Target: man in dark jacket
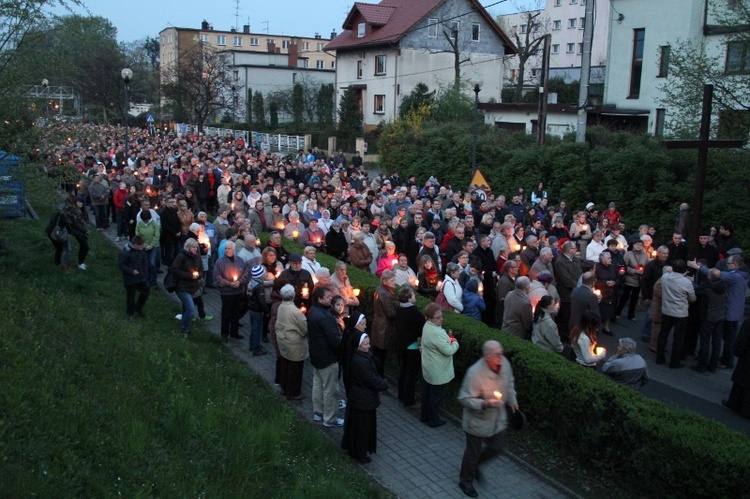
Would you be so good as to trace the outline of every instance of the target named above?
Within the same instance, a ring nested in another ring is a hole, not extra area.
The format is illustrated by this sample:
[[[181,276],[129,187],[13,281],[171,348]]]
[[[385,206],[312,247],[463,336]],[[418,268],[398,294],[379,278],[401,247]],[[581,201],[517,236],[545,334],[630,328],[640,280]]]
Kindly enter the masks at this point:
[[[330,288],[323,286],[319,286],[312,292],[313,304],[307,315],[309,355],[313,370],[313,397],[314,421],[323,423],[325,427],[341,427],[344,423],[343,418],[337,418],[338,400],[338,357],[341,339],[339,335],[336,320],[329,310],[332,294]]]
[[[171,266],[173,261],[180,249],[179,244],[181,233],[181,226],[177,211],[177,204],[175,198],[170,198],[166,201],[166,205],[161,209],[159,213],[161,220],[160,245],[162,250],[163,261],[168,267]]]
[[[496,305],[495,290],[495,275],[496,261],[491,246],[492,242],[488,236],[481,234],[478,238],[478,245],[472,254],[481,262],[483,272],[482,277],[482,281],[484,294],[483,297],[486,304],[486,308],[482,315],[482,321],[489,326],[495,325],[495,309]]]
[[[308,308],[310,307],[312,292],[314,287],[314,283],[310,272],[302,268],[302,259],[300,255],[293,253],[289,255],[289,267],[281,272],[280,277],[288,281],[295,289],[295,297],[294,301],[296,306]]]
[[[560,336],[563,341],[567,342],[569,334],[569,322],[571,314],[571,296],[573,289],[577,286],[577,282],[582,273],[581,261],[575,256],[577,249],[576,243],[569,241],[563,245],[562,252],[555,263],[554,266],[558,292],[560,296],[560,309],[556,320]]]
[[[596,282],[596,276],[594,272],[587,272],[582,275],[582,285],[577,287],[572,291],[570,296],[571,306],[571,312],[569,322],[569,329],[576,327],[586,311],[590,311],[596,315],[600,315],[599,308],[599,299],[594,292],[594,286]],[[610,331],[609,335],[614,335]]]
[[[717,269],[708,270],[707,279],[696,290],[696,294],[699,298],[700,336],[700,346],[697,364],[690,368],[695,371],[703,373],[707,370],[713,374],[716,370],[721,348],[723,328],[726,304],[726,285],[721,278],[721,272]]]
[[[143,250],[144,242],[142,236],[135,236],[131,242],[124,247],[119,256],[118,266],[122,273],[126,294],[126,316],[129,320],[137,313],[140,317],[144,317],[143,308],[148,298],[150,290],[147,281],[149,263],[147,255]],[[137,291],[139,295],[136,303],[136,296]]]

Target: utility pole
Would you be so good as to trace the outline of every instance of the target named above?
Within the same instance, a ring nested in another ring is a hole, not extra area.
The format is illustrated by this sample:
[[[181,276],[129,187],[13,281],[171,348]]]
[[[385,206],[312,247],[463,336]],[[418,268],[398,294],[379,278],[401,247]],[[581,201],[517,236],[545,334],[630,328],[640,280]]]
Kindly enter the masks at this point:
[[[576,134],[576,143],[583,143],[585,140],[587,116],[586,107],[588,100],[590,75],[591,61],[591,52],[593,36],[593,16],[595,0],[588,0],[586,4],[583,39],[583,48],[580,81],[578,107],[578,118]]]
[[[537,127],[537,146],[544,146],[546,132],[548,93],[549,68],[551,41],[551,34],[544,35],[541,80],[539,90],[539,101]]]

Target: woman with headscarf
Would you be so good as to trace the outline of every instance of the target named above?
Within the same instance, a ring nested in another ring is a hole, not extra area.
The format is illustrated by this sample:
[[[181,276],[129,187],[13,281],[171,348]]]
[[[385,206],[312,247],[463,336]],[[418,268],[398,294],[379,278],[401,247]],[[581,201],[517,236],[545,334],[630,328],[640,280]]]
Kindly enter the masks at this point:
[[[285,284],[280,291],[281,303],[276,310],[275,333],[280,356],[279,382],[282,392],[288,400],[298,401],[304,399],[301,389],[304,361],[308,356],[307,329],[307,321],[305,315],[294,305],[295,289],[291,284]]]
[[[377,427],[376,410],[380,403],[379,392],[387,390],[388,382],[378,374],[375,360],[370,351],[370,338],[365,332],[367,324],[364,314],[356,313],[350,319],[350,325],[343,344],[341,363],[348,404],[347,402],[343,436],[341,446],[353,458],[364,464],[371,462],[370,454],[376,453],[377,443]]]
[[[335,221],[331,224],[331,228],[327,233],[325,237],[326,249],[327,254],[332,256],[337,259],[345,261],[347,260],[348,246],[345,235],[341,228],[341,222]]]

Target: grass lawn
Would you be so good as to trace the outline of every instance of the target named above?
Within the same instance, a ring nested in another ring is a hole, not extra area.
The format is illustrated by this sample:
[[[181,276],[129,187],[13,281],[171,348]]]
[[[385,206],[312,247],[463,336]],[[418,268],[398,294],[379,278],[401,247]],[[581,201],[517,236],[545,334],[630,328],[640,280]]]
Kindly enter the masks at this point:
[[[289,497],[386,497],[390,495],[378,487],[335,446],[278,399],[268,386],[228,352],[217,338],[196,327],[190,340],[181,336],[173,318],[179,307],[159,291],[153,292],[146,307],[147,319],[124,319],[124,291],[117,263],[117,250],[94,231],[90,238],[91,251],[86,272],[74,268],[64,274],[53,265],[53,248],[43,232],[57,198],[50,190],[31,188],[28,194],[41,220],[0,220],[0,235],[5,247],[0,252],[0,481],[0,497],[124,496]],[[76,262],[77,244],[73,240],[72,262]]]

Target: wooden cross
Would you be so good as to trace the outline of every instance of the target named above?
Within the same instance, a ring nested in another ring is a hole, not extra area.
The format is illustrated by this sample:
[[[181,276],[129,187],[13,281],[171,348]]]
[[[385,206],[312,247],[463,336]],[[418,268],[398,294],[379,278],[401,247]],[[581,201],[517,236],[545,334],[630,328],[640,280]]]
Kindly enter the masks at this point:
[[[704,188],[709,148],[736,148],[745,146],[745,141],[733,139],[715,140],[710,140],[710,127],[714,86],[707,83],[704,87],[700,131],[698,140],[664,140],[661,145],[667,149],[698,149],[698,155],[697,168],[695,178],[695,189],[693,203],[693,212],[690,222],[688,253],[690,260],[696,257],[698,247],[703,207]]]

